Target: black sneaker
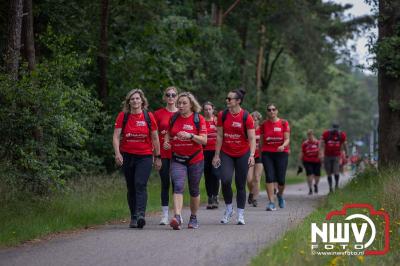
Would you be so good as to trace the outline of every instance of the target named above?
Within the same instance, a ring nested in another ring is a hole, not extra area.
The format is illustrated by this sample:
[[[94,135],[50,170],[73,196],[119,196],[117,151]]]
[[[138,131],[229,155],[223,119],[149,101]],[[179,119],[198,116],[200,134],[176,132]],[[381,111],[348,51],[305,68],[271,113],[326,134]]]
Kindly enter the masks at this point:
[[[213,198],[211,197],[208,198],[208,203],[206,207],[206,209],[213,209]]]
[[[253,194],[251,193],[249,193],[248,200],[248,204],[252,204],[253,200]]]
[[[139,216],[137,222],[137,228],[141,229],[145,226],[146,222],[144,217],[143,216]]]
[[[314,184],[314,193],[316,193],[317,195],[318,191],[318,185]]]
[[[312,189],[310,187],[308,195],[312,195],[313,193]]]
[[[212,200],[213,199],[212,207],[213,209],[217,209],[219,205],[218,198],[218,196],[213,196]]]
[[[256,199],[254,199],[252,203],[253,205],[253,207],[257,207],[258,205],[258,203]]]
[[[132,218],[129,225],[129,228],[137,228],[138,226],[138,222],[137,218]]]

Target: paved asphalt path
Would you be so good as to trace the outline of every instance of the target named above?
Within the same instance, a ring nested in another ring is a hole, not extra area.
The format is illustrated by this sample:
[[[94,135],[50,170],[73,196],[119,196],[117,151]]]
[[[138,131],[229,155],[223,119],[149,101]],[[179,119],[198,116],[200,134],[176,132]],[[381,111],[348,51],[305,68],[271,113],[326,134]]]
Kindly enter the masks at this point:
[[[328,193],[327,178],[322,178],[320,185],[320,194],[308,196],[307,184],[289,185],[285,191],[287,207],[273,212],[265,211],[267,201],[265,191],[259,199],[259,207],[255,208],[247,205],[245,211],[246,225],[235,225],[236,219],[231,224],[223,225],[219,223],[223,213],[222,204],[218,210],[206,210],[203,205],[198,214],[200,228],[196,230],[184,228],[180,231],[174,231],[168,226],[158,226],[159,219],[158,215],[147,218],[147,224],[143,230],[133,229],[128,229],[126,224],[106,225],[97,229],[55,238],[51,240],[37,243],[24,245],[19,247],[0,250],[0,265],[42,266],[53,265],[61,266],[66,265],[98,266],[105,265],[144,265],[148,266],[157,265],[246,265],[262,248],[280,238],[284,232],[298,223],[317,207],[322,197]],[[190,214],[188,209],[184,209],[183,214],[186,226]],[[341,178],[341,185],[350,178]]]

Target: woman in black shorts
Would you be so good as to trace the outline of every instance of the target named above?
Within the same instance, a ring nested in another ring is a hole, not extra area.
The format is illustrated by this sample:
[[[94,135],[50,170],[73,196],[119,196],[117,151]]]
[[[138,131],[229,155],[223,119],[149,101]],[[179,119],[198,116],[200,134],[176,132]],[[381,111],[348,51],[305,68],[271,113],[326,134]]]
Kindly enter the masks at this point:
[[[314,186],[314,193],[318,193],[318,185],[320,177],[321,162],[319,156],[320,145],[319,140],[315,138],[312,128],[307,131],[307,139],[302,143],[302,147],[300,157],[303,163],[304,167],[306,171],[308,187],[309,187],[309,195],[314,194],[312,189]],[[314,179],[314,185],[312,184]]]

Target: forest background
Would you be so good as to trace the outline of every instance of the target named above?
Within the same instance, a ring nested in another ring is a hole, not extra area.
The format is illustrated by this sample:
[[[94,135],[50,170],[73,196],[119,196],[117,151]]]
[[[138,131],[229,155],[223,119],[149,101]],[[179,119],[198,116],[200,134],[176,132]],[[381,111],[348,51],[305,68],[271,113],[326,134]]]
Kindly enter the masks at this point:
[[[225,96],[231,89],[244,88],[247,92],[243,107],[250,111],[258,110],[265,116],[266,103],[273,102],[279,107],[280,116],[289,121],[292,128],[290,166],[297,165],[300,146],[307,129],[312,128],[318,136],[335,121],[339,122],[342,130],[346,131],[350,142],[366,139],[376,126],[377,102],[377,78],[373,75],[366,75],[351,63],[346,43],[375,23],[375,18],[368,16],[349,18],[343,14],[352,6],[317,0],[168,1],[116,0],[81,1],[51,0],[14,0],[0,2],[0,121],[0,172],[1,190],[29,191],[41,196],[65,188],[66,180],[115,171],[111,139],[115,117],[121,109],[121,103],[128,91],[134,88],[143,88],[150,103],[150,111],[165,105],[162,100],[164,88],[175,85],[182,91],[191,91],[201,103],[210,99],[221,111],[225,106]]]

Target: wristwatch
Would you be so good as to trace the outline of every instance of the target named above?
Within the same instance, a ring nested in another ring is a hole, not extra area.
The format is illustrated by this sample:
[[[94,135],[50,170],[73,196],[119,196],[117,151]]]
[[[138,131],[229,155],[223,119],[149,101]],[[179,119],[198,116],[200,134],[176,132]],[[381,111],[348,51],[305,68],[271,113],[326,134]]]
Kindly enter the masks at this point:
[[[190,139],[193,139],[194,138],[194,134],[191,133]]]

